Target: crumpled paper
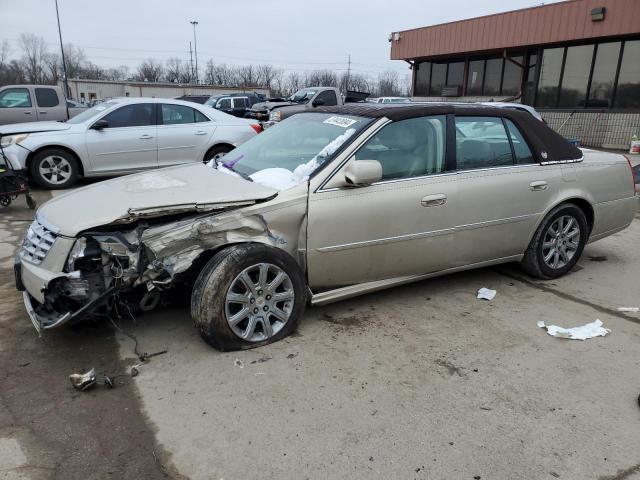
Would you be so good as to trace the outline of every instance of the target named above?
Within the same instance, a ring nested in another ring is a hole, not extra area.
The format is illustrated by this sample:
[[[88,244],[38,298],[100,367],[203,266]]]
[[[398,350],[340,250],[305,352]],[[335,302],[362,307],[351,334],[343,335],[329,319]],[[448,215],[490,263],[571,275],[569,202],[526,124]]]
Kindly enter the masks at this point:
[[[497,292],[498,291],[483,287],[478,290],[477,297],[479,299],[483,299],[491,301],[496,295]]]
[[[599,336],[604,336],[612,331],[612,330],[604,328],[601,320],[597,319],[595,321],[578,327],[569,328],[565,328],[554,325],[546,325],[544,321],[537,321],[537,327],[546,328],[549,335],[561,338],[580,340],[585,340],[589,338],[593,338]]]

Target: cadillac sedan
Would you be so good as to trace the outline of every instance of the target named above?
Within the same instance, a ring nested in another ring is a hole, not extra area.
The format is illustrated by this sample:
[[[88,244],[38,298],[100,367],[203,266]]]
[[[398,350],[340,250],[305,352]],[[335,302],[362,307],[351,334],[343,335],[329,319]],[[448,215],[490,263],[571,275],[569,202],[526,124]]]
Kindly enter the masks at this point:
[[[50,330],[88,318],[108,317],[116,311],[151,311],[166,292],[179,287],[191,292],[191,316],[203,339],[221,350],[252,348],[282,339],[294,331],[308,303],[320,304],[452,272],[507,262],[520,262],[526,273],[547,280],[566,274],[575,266],[586,244],[623,230],[632,222],[638,205],[630,163],[622,155],[577,149],[528,113],[494,107],[450,105],[357,105],[325,108],[294,115],[215,162],[176,167],[106,181],[51,200],[39,209],[16,261],[16,283],[35,328]]]
[[[35,122],[0,126],[0,145],[3,153],[16,169],[26,169],[29,176],[43,187],[51,189],[68,188],[76,183],[79,177],[111,176],[185,163],[201,163],[220,157],[263,130],[258,123],[234,117],[194,103],[168,99],[146,98],[123,98],[105,101],[63,123],[57,122]]]

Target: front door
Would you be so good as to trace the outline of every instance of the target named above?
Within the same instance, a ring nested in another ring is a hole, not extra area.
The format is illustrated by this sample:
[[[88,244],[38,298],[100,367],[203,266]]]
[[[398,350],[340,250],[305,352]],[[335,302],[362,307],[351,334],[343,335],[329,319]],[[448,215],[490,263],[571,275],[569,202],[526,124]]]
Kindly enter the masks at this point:
[[[99,120],[106,120],[107,125],[99,130],[89,128],[86,133],[86,144],[93,172],[106,174],[110,172],[119,173],[154,168],[158,167],[157,130],[155,116],[155,103],[138,103],[125,105],[107,114]]]
[[[383,279],[428,273],[448,268],[453,247],[454,220],[458,194],[455,173],[447,171],[446,152],[446,116],[430,116],[399,121],[387,124],[366,142],[349,161],[362,160],[376,160],[381,163],[383,175],[381,181],[362,187],[321,188],[309,195],[307,257],[309,281],[312,288],[334,287]],[[334,179],[342,174],[348,163],[334,175]]]
[[[469,265],[521,255],[526,250],[538,222],[562,180],[559,166],[544,166],[536,163],[531,150],[522,134],[512,121],[498,117],[466,117],[456,117],[456,156],[460,202],[457,221],[455,266]]]
[[[177,164],[203,161],[209,143],[216,125],[200,111],[188,106],[173,104],[160,104],[160,121],[158,127],[158,163],[160,167]]]
[[[19,87],[17,88],[9,88],[5,89],[0,92],[0,124],[22,123],[25,122],[37,121],[37,116],[33,99],[28,88]]]

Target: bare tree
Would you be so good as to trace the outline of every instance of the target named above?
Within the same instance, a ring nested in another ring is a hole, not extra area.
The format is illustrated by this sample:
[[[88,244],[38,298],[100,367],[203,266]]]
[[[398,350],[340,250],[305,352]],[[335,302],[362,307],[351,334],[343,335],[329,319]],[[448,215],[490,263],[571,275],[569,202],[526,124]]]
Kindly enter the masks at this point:
[[[336,73],[330,70],[324,69],[326,70],[317,70],[307,73],[306,77],[305,86],[317,86],[338,87],[338,79]]]
[[[47,51],[46,45],[43,38],[30,33],[24,33],[20,35],[19,43],[23,53],[22,62],[26,79],[31,83],[37,84],[45,82],[45,75]]]
[[[191,71],[189,66],[185,65],[182,60],[176,57],[168,59],[165,63],[165,79],[170,82],[177,83],[190,83],[192,78]]]
[[[266,64],[261,64],[256,67],[257,74],[257,78],[256,85],[261,86],[271,89],[274,82],[277,78],[282,76],[282,70],[274,68],[272,65]]]
[[[147,59],[141,63],[138,67],[137,72],[135,79],[139,81],[158,82],[162,78],[163,72],[163,68],[161,64],[154,59]]]
[[[4,39],[0,45],[0,71],[4,69],[9,59],[9,44],[8,40]]]
[[[251,86],[255,86],[257,82],[256,68],[252,65],[245,65],[236,68],[236,72],[237,76],[238,86],[244,86],[242,87]]]
[[[53,53],[45,54],[44,61],[46,66],[46,70],[44,74],[49,82],[53,84],[57,84],[62,76],[62,70],[60,58],[58,54]]]
[[[399,76],[397,72],[392,70],[386,70],[379,75],[378,80],[378,90],[377,94],[380,96],[397,96],[401,94],[399,83]]]
[[[286,82],[286,94],[291,95],[301,88],[302,88],[303,84],[302,78],[298,72],[290,72],[287,77]]]

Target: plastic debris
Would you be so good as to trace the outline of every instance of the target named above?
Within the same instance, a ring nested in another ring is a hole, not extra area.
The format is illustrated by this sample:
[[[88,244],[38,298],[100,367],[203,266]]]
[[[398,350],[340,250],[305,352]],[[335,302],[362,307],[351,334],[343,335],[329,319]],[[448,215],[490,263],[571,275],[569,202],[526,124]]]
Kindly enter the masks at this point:
[[[115,386],[114,379],[115,378],[108,375],[105,375],[104,378],[104,385],[109,388],[113,389]]]
[[[93,368],[87,372],[83,374],[74,373],[69,376],[72,385],[76,390],[84,391],[94,386],[96,382],[96,378],[95,369]]]
[[[244,362],[241,360],[237,358],[234,361],[234,365],[240,368],[244,368]]]
[[[484,299],[490,301],[494,299],[496,295],[497,292],[498,291],[483,287],[478,290],[477,298],[480,299]]]
[[[554,325],[546,325],[544,321],[538,321],[537,326],[541,328],[546,328],[549,335],[561,338],[580,340],[585,340],[589,338],[593,338],[599,336],[604,336],[612,331],[603,327],[603,323],[598,318],[595,321],[582,326],[570,328],[565,328]]]
[[[636,313],[640,312],[640,307],[618,307],[618,309],[617,310],[621,312]]]
[[[140,363],[131,367],[130,372],[130,376],[132,377],[136,377],[140,372],[140,367],[145,364],[144,363]]]

